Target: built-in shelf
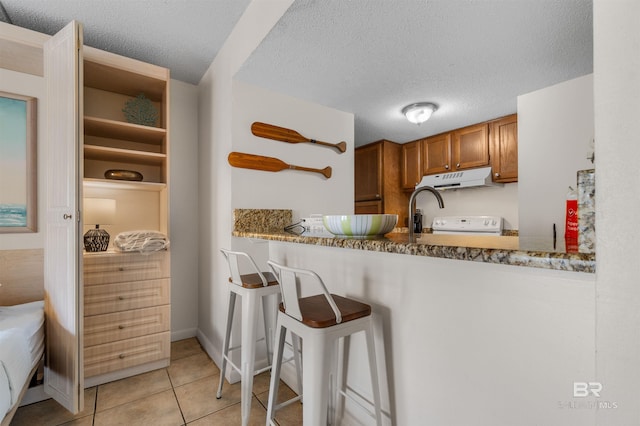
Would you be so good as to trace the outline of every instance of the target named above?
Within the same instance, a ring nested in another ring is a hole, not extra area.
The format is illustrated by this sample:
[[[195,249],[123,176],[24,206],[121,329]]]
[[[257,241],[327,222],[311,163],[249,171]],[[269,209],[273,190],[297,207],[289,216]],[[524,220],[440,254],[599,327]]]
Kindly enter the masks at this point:
[[[166,158],[166,154],[116,148],[84,144],[85,159],[99,160],[103,161],[122,162],[142,164],[153,165],[162,165]]]
[[[83,184],[85,188],[108,189],[123,189],[132,190],[155,191],[159,192],[166,189],[167,185],[164,183],[147,182],[133,181],[116,180],[85,178]]]
[[[85,134],[99,137],[133,141],[138,142],[161,145],[167,133],[165,129],[154,127],[134,124],[118,121],[88,116],[84,116],[84,126]]]

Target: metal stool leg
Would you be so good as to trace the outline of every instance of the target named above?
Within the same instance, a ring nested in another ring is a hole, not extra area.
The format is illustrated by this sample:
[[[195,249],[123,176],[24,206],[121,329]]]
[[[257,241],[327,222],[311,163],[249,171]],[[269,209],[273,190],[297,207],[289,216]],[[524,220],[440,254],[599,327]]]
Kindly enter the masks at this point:
[[[277,319],[277,310],[278,298],[276,294],[264,296],[262,298],[262,305],[266,347],[268,364],[272,366],[273,352],[274,332]]]
[[[331,354],[327,352],[332,346],[328,340],[328,336],[320,333],[312,336],[305,336],[303,343],[303,357],[307,365],[313,366],[313,368],[307,368],[303,370],[303,388],[309,390],[314,390],[313,394],[306,397],[303,407],[303,424],[308,425],[326,425],[327,421],[329,382],[330,362]]]
[[[256,334],[258,323],[258,296],[253,292],[248,292],[242,298],[242,326],[241,375],[241,402],[242,422],[243,426],[247,425],[249,420],[252,398],[256,345]]]
[[[225,378],[226,367],[229,350],[230,338],[231,332],[235,305],[236,295],[233,291],[229,291],[229,300],[227,320],[226,331],[223,344],[222,363],[220,374],[220,379],[218,388],[216,396],[217,400],[221,398],[223,385]]]
[[[268,397],[267,420],[266,424],[270,425],[274,418],[281,371],[283,353],[286,334],[286,328],[280,324],[279,319],[276,326],[275,348],[271,373],[269,399]]]
[[[375,346],[371,321],[370,321],[365,331],[366,337],[366,343],[368,352],[370,372],[374,404],[374,411],[377,425],[382,426],[381,404],[381,400],[379,384],[377,372],[377,365],[375,351]]]

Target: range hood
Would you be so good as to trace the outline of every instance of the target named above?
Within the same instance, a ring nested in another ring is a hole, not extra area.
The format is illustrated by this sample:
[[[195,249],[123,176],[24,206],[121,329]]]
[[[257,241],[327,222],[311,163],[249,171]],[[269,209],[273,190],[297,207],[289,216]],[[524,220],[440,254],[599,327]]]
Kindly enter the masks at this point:
[[[436,189],[442,190],[449,189],[456,189],[476,187],[492,187],[503,186],[503,184],[492,182],[491,171],[491,167],[479,168],[433,175],[424,176],[415,189],[425,186],[430,186]]]

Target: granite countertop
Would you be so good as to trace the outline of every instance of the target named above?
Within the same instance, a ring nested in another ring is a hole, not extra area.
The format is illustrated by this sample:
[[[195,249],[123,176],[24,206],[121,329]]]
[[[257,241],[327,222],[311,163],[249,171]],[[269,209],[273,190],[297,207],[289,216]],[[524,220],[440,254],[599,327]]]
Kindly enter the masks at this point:
[[[291,210],[255,210],[239,209],[234,211],[235,222],[233,236],[238,237],[351,249],[461,260],[568,271],[591,273],[595,273],[595,254],[577,253],[565,253],[561,251],[564,247],[559,247],[557,251],[531,251],[518,249],[519,245],[518,237],[513,235],[501,236],[455,236],[424,233],[419,236],[416,242],[410,242],[407,232],[395,232],[372,239],[334,237],[330,236],[300,235],[284,232],[284,226],[291,224]]]

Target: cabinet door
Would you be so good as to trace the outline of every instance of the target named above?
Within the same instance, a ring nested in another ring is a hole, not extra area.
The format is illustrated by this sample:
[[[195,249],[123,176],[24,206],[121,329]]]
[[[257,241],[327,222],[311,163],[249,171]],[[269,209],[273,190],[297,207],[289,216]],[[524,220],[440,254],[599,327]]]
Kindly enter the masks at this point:
[[[489,152],[488,129],[488,124],[484,123],[453,131],[452,144],[453,171],[485,166],[489,166]]]
[[[355,203],[355,214],[383,214],[383,208],[382,201],[363,201]]]
[[[427,175],[447,172],[451,170],[450,164],[451,160],[451,135],[448,133],[430,137],[423,140],[422,145],[423,150],[422,153],[422,175]]]
[[[517,142],[518,138],[517,123],[517,115],[515,114],[495,121],[490,124],[491,154],[491,158],[493,177],[493,181],[506,183],[509,182],[517,182],[518,176],[518,149]]]
[[[382,151],[383,147],[381,143],[376,143],[355,149],[355,201],[361,201],[382,199]]]
[[[82,30],[80,24],[73,21],[44,44],[45,75],[47,86],[47,154],[46,228],[44,270],[46,333],[46,357],[44,383],[45,392],[74,414],[83,409],[82,345],[82,251],[80,211],[81,188],[79,172],[83,168],[79,148],[82,143],[82,121],[80,117],[82,94],[82,75],[81,60]]]
[[[412,190],[420,181],[422,177],[422,163],[421,159],[422,155],[422,140],[407,143],[402,145],[402,164],[401,185],[403,189]]]

